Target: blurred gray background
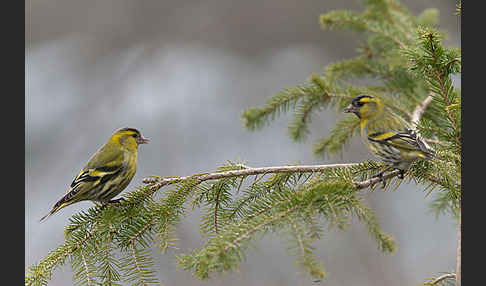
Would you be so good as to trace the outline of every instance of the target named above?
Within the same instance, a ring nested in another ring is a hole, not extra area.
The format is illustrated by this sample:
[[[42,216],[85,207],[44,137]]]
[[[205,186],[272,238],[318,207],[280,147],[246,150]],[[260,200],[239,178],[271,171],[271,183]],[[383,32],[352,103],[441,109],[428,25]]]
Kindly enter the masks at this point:
[[[38,221],[66,191],[74,176],[113,131],[121,127],[136,127],[152,144],[140,146],[138,171],[128,189],[134,189],[146,175],[176,176],[211,171],[228,160],[240,160],[251,166],[353,162],[371,158],[356,137],[345,154],[332,159],[318,158],[312,155],[312,144],[327,133],[341,115],[329,110],[316,115],[312,124],[312,135],[303,143],[292,142],[286,133],[290,116],[283,116],[262,131],[249,132],[241,124],[240,114],[245,108],[260,105],[282,88],[304,82],[313,72],[320,73],[329,62],[354,56],[357,45],[355,33],[336,31],[320,31],[318,15],[332,9],[363,8],[357,0],[310,0],[223,1],[209,0],[153,1],[107,0],[102,1],[28,0],[26,4],[26,137],[25,268],[37,262],[63,241],[63,229],[71,215],[92,206],[92,202],[82,202],[66,208],[43,223]],[[420,187],[404,184],[395,192],[376,191],[366,195],[367,202],[376,212],[385,231],[396,236],[398,251],[390,256],[382,254],[363,226],[356,221],[348,231],[332,231],[315,244],[317,256],[323,261],[328,275],[326,281],[315,283],[295,266],[294,259],[286,254],[284,241],[272,235],[256,242],[238,272],[225,274],[208,281],[201,281],[176,268],[174,251],[164,255],[154,251],[159,279],[166,285],[416,285],[432,275],[455,269],[456,225],[450,217],[435,218],[427,205],[431,198],[425,199]],[[409,0],[401,2],[415,13],[434,6],[440,10],[440,27],[449,32],[448,45],[460,46],[460,22],[454,14],[456,0],[436,0],[430,1]],[[197,215],[189,215],[178,228],[181,251],[202,246]],[[71,267],[67,264],[56,271],[49,285],[71,285]]]

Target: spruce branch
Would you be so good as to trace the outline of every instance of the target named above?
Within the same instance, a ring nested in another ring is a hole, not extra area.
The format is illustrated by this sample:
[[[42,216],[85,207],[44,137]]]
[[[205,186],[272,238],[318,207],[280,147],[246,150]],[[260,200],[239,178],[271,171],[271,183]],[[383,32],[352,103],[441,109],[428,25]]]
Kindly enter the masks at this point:
[[[411,70],[416,72],[420,76],[424,78],[428,89],[437,105],[440,107],[438,115],[447,119],[444,126],[438,130],[439,135],[448,141],[452,141],[457,151],[460,152],[461,141],[460,120],[460,113],[457,111],[460,106],[460,96],[455,92],[450,75],[460,72],[461,66],[460,54],[457,50],[444,48],[441,43],[441,35],[433,29],[425,28],[418,29],[418,39],[419,43],[418,48],[411,48],[405,51],[409,58],[411,63]]]
[[[214,232],[217,233],[218,233],[218,213],[219,201],[219,197],[221,193],[219,191],[217,194],[216,202],[214,210]]]
[[[359,125],[360,121],[354,117],[346,117],[337,122],[335,127],[330,132],[328,138],[324,138],[319,140],[314,144],[313,149],[313,153],[316,155],[323,155],[325,154],[332,155],[340,151],[352,137],[359,129]]]
[[[116,271],[121,269],[125,280],[136,285],[156,284],[149,249],[155,235],[162,250],[173,247],[175,227],[185,213],[187,205],[206,208],[201,224],[201,231],[210,235],[202,249],[178,256],[180,266],[191,270],[201,278],[207,278],[211,272],[220,272],[235,269],[243,258],[245,248],[259,234],[275,231],[288,230],[293,243],[291,251],[297,258],[297,263],[315,278],[322,279],[325,273],[314,258],[312,242],[320,237],[325,227],[345,229],[354,215],[364,224],[382,252],[392,252],[395,248],[393,238],[382,231],[372,210],[363,203],[359,190],[367,188],[373,189],[383,180],[388,180],[400,174],[399,170],[388,172],[381,178],[371,176],[384,164],[371,162],[341,164],[278,166],[254,168],[241,164],[227,164],[216,171],[183,177],[143,178],[145,186],[127,194],[127,199],[117,207],[93,208],[73,216],[65,231],[66,241],[38,263],[27,269],[25,285],[45,285],[55,269],[69,258],[75,271],[74,282],[86,285],[114,285],[123,277]],[[373,94],[400,114],[405,115],[430,142],[437,145],[437,160],[414,162],[407,172],[407,180],[426,185],[426,190],[440,190],[433,206],[439,212],[449,212],[455,215],[460,211],[461,182],[460,165],[461,135],[460,92],[453,87],[450,74],[460,73],[461,63],[459,50],[442,48],[440,33],[432,28],[437,19],[437,10],[426,10],[416,18],[394,0],[365,1],[365,12],[334,11],[321,16],[320,21],[323,28],[345,28],[364,33],[365,39],[358,50],[359,56],[352,59],[339,61],[327,66],[322,76],[314,74],[303,84],[287,88],[270,98],[263,107],[247,109],[242,115],[246,127],[253,131],[283,113],[294,110],[294,119],[289,126],[290,136],[297,141],[305,138],[314,113],[330,106],[342,109],[349,100],[362,93]],[[314,148],[316,154],[331,154],[342,149],[359,128],[359,120],[353,117],[340,120],[328,138],[318,142]],[[456,274],[448,273],[426,283],[437,285],[456,277],[456,286],[461,284],[461,219],[459,215]],[[159,201],[153,195],[163,187],[171,185],[175,187],[166,191]],[[354,85],[351,80],[372,80],[374,84],[366,86]],[[118,264],[111,251],[120,250],[124,255]],[[399,186],[402,180],[393,180],[386,189]],[[418,29],[419,37],[413,37],[416,28],[423,25],[427,27]],[[409,60],[413,68],[406,67]]]
[[[306,232],[303,225],[298,221],[296,217],[290,215],[289,220],[289,231],[285,234],[291,238],[289,239],[290,245],[287,250],[293,255],[296,256],[296,261],[297,265],[307,272],[315,279],[319,281],[323,280],[325,277],[325,272],[322,268],[322,263],[316,261],[312,251],[316,248],[311,245],[314,240],[314,238]]]
[[[131,241],[130,244],[131,247],[133,260],[135,264],[136,269],[138,273],[142,273],[141,266],[140,268],[139,262],[137,256],[136,249],[134,241]]]
[[[155,278],[155,271],[151,270],[153,266],[152,258],[150,256],[147,250],[143,249],[142,250],[138,249],[135,242],[132,242],[126,252],[124,257],[121,260],[122,264],[122,268],[125,272],[124,275],[125,281],[129,282],[133,285],[142,285],[146,286],[150,284],[159,284],[159,280]]]
[[[132,246],[135,241],[150,227],[152,226],[156,219],[155,215],[154,217],[151,218],[144,226],[128,239],[128,244]]]
[[[52,271],[58,266],[64,264],[65,260],[69,257],[75,252],[81,249],[89,239],[93,237],[95,233],[95,229],[93,228],[86,233],[86,234],[81,240],[77,240],[73,239],[66,241],[63,245],[52,251],[42,260],[36,265],[31,266],[27,271],[26,280],[26,285],[44,285],[47,281],[52,275]]]
[[[97,271],[102,285],[120,285],[115,282],[119,282],[121,279],[120,275],[117,271],[117,268],[120,268],[119,263],[112,254],[112,245],[114,234],[110,233],[107,237],[105,241],[97,256],[101,258]]]
[[[438,283],[441,283],[446,280],[449,279],[456,279],[456,274],[454,273],[446,273],[436,278],[431,281],[425,282],[424,285],[430,286],[437,285],[441,285]]]
[[[90,270],[89,270],[85,255],[84,254],[82,250],[80,253],[85,270],[85,273],[86,277],[87,285],[90,286],[92,285],[91,280],[90,274]]]
[[[246,169],[221,172],[198,174],[190,176],[182,177],[159,178],[147,177],[143,179],[143,183],[147,184],[150,190],[154,192],[164,186],[175,184],[188,180],[195,180],[198,184],[205,181],[226,178],[264,174],[279,173],[312,173],[323,172],[332,169],[355,167],[362,163],[344,163],[340,164],[314,165],[281,166],[276,166],[255,168],[247,167]],[[374,177],[363,181],[354,181],[352,182],[357,189],[361,189],[374,186],[377,183],[382,181],[382,179],[378,177]],[[389,179],[395,177],[400,174],[400,170],[395,170],[383,175],[383,179]]]
[[[208,278],[211,272],[221,272],[231,270],[237,267],[249,242],[258,234],[273,230],[277,231],[290,223],[295,216],[302,217],[306,222],[313,216],[317,215],[329,221],[331,227],[336,224],[342,229],[347,226],[347,222],[353,214],[365,222],[377,241],[380,249],[385,252],[393,251],[395,242],[381,231],[371,210],[363,206],[362,201],[356,196],[357,190],[352,182],[339,180],[330,173],[328,177],[315,176],[296,188],[289,186],[279,191],[269,192],[268,196],[254,202],[250,205],[251,212],[246,214],[243,218],[226,224],[206,242],[202,249],[190,251],[190,254],[182,254],[178,256],[178,264],[186,270],[191,270],[202,279]],[[324,273],[312,259],[311,253],[307,253],[303,261],[299,259],[312,276],[322,278]],[[298,234],[298,239],[302,244],[307,234],[307,224],[301,229],[304,233]],[[316,223],[312,221],[313,231],[308,234],[317,237],[313,234],[320,231],[315,229]],[[297,247],[301,249],[305,245],[297,243]]]
[[[320,16],[321,29],[324,29],[337,27],[338,28],[342,28],[353,29],[359,32],[367,31],[371,33],[376,34],[396,44],[399,48],[403,49],[408,46],[400,39],[385,29],[383,25],[370,21],[361,15],[360,14],[344,10],[336,10]]]
[[[275,173],[295,173],[316,172],[320,172],[335,168],[344,168],[358,165],[360,163],[345,163],[341,164],[313,165],[282,166],[263,167],[257,168],[246,167],[245,169],[222,172],[206,173],[183,177],[176,177],[158,178],[148,177],[144,178],[142,182],[147,185],[153,192],[164,186],[175,184],[189,180],[193,180],[199,183],[210,180],[215,180],[233,177],[257,175]]]

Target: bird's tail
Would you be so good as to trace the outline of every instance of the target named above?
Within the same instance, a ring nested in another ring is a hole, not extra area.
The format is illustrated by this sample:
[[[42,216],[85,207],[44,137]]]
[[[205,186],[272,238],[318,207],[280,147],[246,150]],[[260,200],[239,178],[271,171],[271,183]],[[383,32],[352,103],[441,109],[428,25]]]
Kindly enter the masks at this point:
[[[427,142],[417,135],[418,136],[418,140],[417,141],[421,151],[424,157],[424,159],[429,160],[436,158],[437,158],[437,156],[435,150],[426,143]]]
[[[52,208],[50,212],[44,216],[39,220],[40,222],[49,217],[53,214],[57,212],[63,208],[73,203],[73,201],[68,201],[65,195],[64,197],[59,200]]]

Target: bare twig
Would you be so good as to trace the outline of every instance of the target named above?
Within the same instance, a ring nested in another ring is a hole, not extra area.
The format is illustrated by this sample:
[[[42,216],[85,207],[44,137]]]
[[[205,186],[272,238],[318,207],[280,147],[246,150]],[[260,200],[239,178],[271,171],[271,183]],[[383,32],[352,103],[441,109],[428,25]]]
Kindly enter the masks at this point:
[[[322,172],[329,169],[351,167],[356,166],[360,163],[345,163],[343,164],[315,165],[285,166],[279,166],[255,168],[248,167],[242,170],[236,170],[221,172],[207,173],[200,175],[196,175],[183,177],[157,178],[147,178],[143,179],[143,183],[148,184],[152,193],[164,186],[170,185],[193,179],[200,183],[209,180],[213,180],[231,177],[256,175],[261,174],[279,173],[312,172]],[[382,178],[374,177],[364,181],[358,181],[352,182],[357,189],[362,189],[373,185],[382,181]],[[382,176],[385,180],[396,176],[400,174],[400,170],[394,170]]]
[[[361,189],[366,188],[372,186],[381,181],[384,180],[392,178],[400,174],[400,170],[395,170],[383,175],[382,178],[378,177],[373,177],[367,180],[359,182],[353,182],[353,183],[357,189]]]
[[[428,96],[427,96],[423,102],[418,105],[417,106],[412,114],[411,119],[412,124],[415,125],[419,122],[425,110],[432,100],[434,98],[430,95]]]
[[[461,232],[462,232],[461,227],[461,216],[459,213],[458,237],[458,242],[457,251],[456,256],[457,254],[456,261],[456,286],[461,286],[461,235],[462,237]]]
[[[452,279],[456,278],[456,274],[452,273],[449,273],[442,275],[438,277],[432,281],[431,282],[427,282],[426,285],[435,285],[444,280],[448,279]]]
[[[221,172],[207,173],[196,175],[183,177],[157,178],[144,178],[143,183],[150,185],[150,189],[154,192],[164,186],[179,183],[188,180],[195,180],[200,183],[209,180],[213,180],[231,177],[243,176],[247,176],[270,173],[283,173],[306,172],[321,172],[330,169],[337,168],[352,167],[357,165],[360,163],[346,163],[342,164],[314,165],[286,166],[265,167],[257,168],[253,168],[247,167],[246,169]]]

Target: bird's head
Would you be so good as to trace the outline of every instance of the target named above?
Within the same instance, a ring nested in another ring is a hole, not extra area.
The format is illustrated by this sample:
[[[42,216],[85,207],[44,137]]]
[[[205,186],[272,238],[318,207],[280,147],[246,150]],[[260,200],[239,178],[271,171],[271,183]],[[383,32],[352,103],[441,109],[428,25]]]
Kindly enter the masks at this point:
[[[143,137],[140,132],[136,129],[132,128],[123,128],[118,130],[112,135],[111,140],[112,140],[119,144],[123,147],[130,150],[131,149],[137,149],[138,145],[141,144],[147,144],[149,143],[149,139]]]
[[[377,98],[373,97],[369,95],[360,95],[352,100],[351,104],[344,109],[344,113],[353,113],[359,118],[363,120],[368,120],[375,117],[380,114],[383,109],[383,103]]]

